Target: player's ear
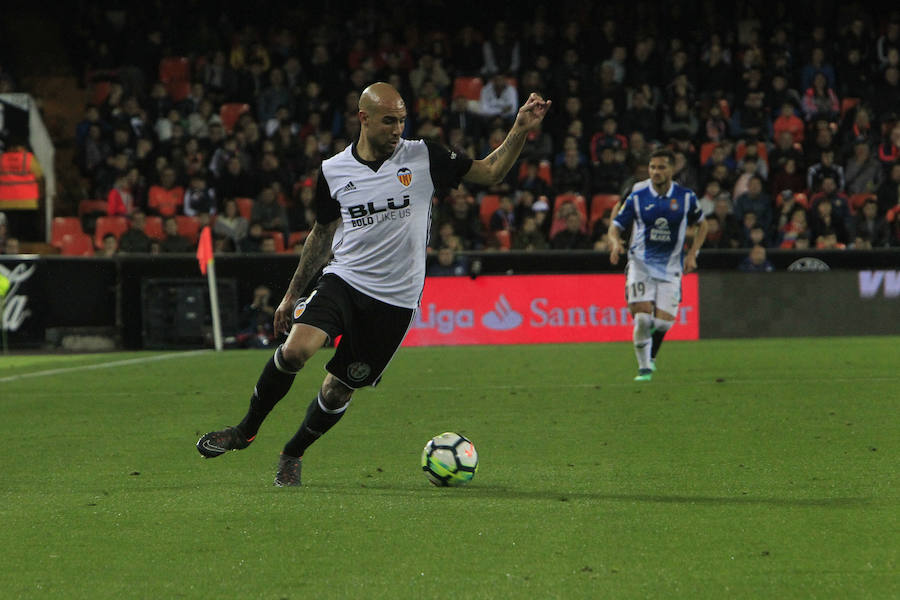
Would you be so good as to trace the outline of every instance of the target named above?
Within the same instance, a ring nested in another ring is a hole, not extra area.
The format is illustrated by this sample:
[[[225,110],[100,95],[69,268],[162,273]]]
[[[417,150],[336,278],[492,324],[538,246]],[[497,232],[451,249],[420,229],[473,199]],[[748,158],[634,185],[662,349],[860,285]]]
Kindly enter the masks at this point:
[[[368,113],[362,110],[361,109],[358,113],[358,117],[361,125],[366,125],[368,122],[369,117]]]

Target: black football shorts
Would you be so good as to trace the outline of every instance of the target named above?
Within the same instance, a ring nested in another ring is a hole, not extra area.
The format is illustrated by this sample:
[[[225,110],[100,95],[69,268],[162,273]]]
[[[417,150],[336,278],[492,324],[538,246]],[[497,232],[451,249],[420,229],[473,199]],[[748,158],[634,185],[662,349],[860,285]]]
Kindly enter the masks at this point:
[[[326,366],[326,370],[347,386],[354,389],[377,385],[384,371],[403,341],[411,325],[415,313],[413,309],[394,306],[373,298],[355,289],[335,274],[325,274],[320,278],[314,291],[295,305],[292,322],[309,325],[322,330],[333,340],[340,338],[335,354]]]

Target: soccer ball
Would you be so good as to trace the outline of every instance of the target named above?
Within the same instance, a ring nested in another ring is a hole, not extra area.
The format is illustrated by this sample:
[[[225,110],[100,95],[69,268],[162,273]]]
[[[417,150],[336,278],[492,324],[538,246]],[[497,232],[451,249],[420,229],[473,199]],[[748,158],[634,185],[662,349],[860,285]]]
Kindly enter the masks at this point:
[[[452,432],[446,432],[429,440],[422,452],[421,463],[423,471],[433,485],[438,486],[459,486],[468,483],[474,476],[477,470],[478,462],[478,454],[472,442],[463,436]]]

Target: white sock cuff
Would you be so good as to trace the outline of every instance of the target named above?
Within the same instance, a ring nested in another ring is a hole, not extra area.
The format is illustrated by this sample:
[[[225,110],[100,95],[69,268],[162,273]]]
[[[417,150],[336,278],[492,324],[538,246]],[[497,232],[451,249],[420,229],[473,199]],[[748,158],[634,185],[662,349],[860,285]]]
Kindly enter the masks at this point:
[[[337,409],[330,409],[325,406],[322,395],[321,390],[317,397],[318,404],[320,409],[327,414],[339,414],[345,412],[349,406],[350,400],[345,404],[341,407]]]

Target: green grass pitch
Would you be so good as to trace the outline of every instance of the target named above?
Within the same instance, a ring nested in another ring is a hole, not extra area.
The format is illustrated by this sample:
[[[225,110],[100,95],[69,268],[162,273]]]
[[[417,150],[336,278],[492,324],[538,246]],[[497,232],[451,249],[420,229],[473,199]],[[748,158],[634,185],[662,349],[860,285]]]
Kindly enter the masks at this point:
[[[0,597],[7,598],[662,598],[900,598],[900,426],[900,338],[868,338],[666,342],[652,383],[633,384],[634,357],[628,344],[402,349],[378,389],[358,392],[344,420],[306,453],[302,489],[272,487],[278,452],[297,427],[322,378],[330,350],[321,351],[299,376],[289,396],[278,405],[250,449],[203,461],[193,446],[201,433],[238,422],[268,352],[251,351],[44,356],[0,356],[0,433],[5,442],[0,465]],[[478,475],[467,488],[433,488],[418,467],[421,448],[430,437],[451,429],[473,439],[481,458]]]

